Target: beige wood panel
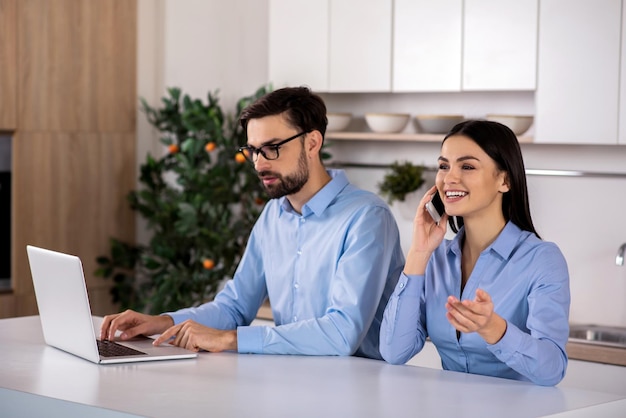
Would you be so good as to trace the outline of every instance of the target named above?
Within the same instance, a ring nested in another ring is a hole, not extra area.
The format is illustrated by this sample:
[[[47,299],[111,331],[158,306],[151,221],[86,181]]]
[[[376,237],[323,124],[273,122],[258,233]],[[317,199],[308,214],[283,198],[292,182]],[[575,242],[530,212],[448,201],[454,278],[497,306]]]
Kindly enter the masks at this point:
[[[19,106],[18,125],[22,130],[40,131],[132,132],[135,128],[136,90],[136,1],[118,0],[54,0],[19,0],[18,5],[18,26]]]
[[[31,279],[25,249],[27,243],[81,256],[83,262],[88,288],[95,293],[107,293],[111,283],[93,275],[96,268],[96,257],[108,253],[108,243],[111,236],[130,241],[134,239],[135,217],[126,200],[126,195],[134,186],[135,139],[133,134],[109,134],[17,133],[14,142],[14,192],[17,197],[14,201],[13,269],[14,287],[17,303],[17,315],[36,314]],[[95,313],[110,312],[110,303],[101,296],[93,308]]]
[[[98,131],[103,132],[127,132],[134,131],[136,127],[136,111],[138,102],[136,81],[137,77],[137,8],[136,1],[120,0],[95,1],[97,30],[96,47],[98,52],[95,56],[96,64],[97,81],[96,86]]]
[[[0,293],[0,318],[12,317],[15,316],[16,309],[15,306],[15,296],[11,293]]]
[[[0,0],[0,130],[13,131],[16,127],[17,113],[16,109],[17,105],[17,75],[16,52],[17,41],[16,16],[16,0]]]

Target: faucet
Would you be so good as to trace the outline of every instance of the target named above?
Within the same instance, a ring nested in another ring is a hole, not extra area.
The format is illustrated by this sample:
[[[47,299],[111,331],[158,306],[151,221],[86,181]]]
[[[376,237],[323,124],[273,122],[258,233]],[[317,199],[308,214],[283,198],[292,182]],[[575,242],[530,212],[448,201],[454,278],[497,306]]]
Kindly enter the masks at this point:
[[[615,262],[616,262],[616,265],[621,266],[625,265],[624,264],[624,257],[626,250],[626,243],[624,243],[619,247],[618,251]]]

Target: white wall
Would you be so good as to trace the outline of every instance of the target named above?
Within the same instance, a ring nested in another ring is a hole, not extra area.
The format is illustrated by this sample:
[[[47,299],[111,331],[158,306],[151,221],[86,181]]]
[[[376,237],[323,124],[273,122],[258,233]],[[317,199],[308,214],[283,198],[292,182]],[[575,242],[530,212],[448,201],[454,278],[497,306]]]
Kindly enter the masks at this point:
[[[227,2],[218,0],[140,0],[139,57],[139,93],[154,100],[162,95],[166,86],[179,86],[190,95],[204,97],[209,90],[219,89],[224,109],[232,109],[237,98],[251,93],[267,80],[267,0],[235,0]],[[598,178],[557,178],[529,176],[529,184],[532,214],[537,228],[544,239],[556,242],[566,256],[570,268],[572,294],[571,321],[626,326],[626,267],[615,267],[615,255],[620,244],[626,241],[626,179]],[[489,93],[324,95],[330,111],[350,111],[360,116],[367,111],[401,111],[411,113],[462,113],[469,117],[480,117],[487,113],[534,114],[534,94],[518,93]],[[527,168],[582,170],[626,173],[626,146],[558,146],[526,144],[522,146]],[[335,160],[387,164],[397,159],[409,159],[414,162],[434,166],[440,144],[349,141],[337,142],[329,149]],[[378,169],[348,169],[348,175],[356,185],[375,191],[385,171]],[[394,206],[405,250],[410,242],[411,218]],[[153,133],[140,132],[138,149],[159,149]],[[599,198],[603,203],[603,210],[599,214],[594,204]]]
[[[193,97],[206,97],[207,91],[219,89],[220,102],[225,110],[234,109],[237,99],[252,93],[267,80],[268,34],[268,12],[267,1],[251,0],[165,0],[164,70],[164,86],[180,86]]]

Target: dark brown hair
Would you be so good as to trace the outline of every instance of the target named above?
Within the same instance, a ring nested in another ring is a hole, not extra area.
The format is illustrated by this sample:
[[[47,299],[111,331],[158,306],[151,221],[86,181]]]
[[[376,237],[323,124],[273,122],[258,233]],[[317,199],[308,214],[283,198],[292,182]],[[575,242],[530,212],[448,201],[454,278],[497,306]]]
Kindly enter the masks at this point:
[[[278,115],[284,113],[288,121],[293,127],[305,132],[310,132],[317,129],[324,138],[327,125],[326,106],[321,97],[314,93],[307,87],[286,87],[271,92],[265,95],[244,109],[241,114],[239,120],[241,127],[246,131],[249,120],[256,119],[268,116]]]

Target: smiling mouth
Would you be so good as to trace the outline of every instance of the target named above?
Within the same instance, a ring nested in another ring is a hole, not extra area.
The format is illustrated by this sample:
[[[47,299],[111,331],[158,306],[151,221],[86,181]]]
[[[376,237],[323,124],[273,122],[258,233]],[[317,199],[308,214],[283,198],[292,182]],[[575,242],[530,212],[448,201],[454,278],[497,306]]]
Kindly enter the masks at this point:
[[[464,197],[468,194],[467,192],[459,191],[446,191],[445,194],[447,199],[458,199]]]

